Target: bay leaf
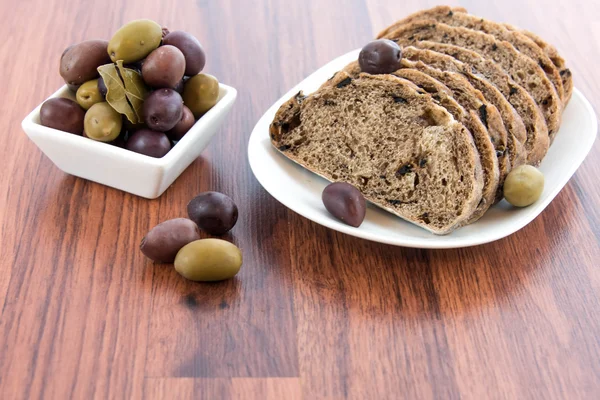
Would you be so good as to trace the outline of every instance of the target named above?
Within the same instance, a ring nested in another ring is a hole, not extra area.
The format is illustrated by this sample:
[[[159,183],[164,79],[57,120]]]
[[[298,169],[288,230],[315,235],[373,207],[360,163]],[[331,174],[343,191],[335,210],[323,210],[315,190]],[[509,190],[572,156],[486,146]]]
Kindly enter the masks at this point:
[[[116,66],[113,63],[99,66],[97,69],[104,81],[105,85],[107,88],[106,101],[118,112],[126,116],[129,121],[135,124],[139,122],[138,118],[128,101],[124,84],[120,77]]]
[[[139,122],[143,122],[143,117],[142,112],[144,100],[146,97],[149,91],[144,82],[140,73],[132,69],[124,68],[122,60],[117,60],[117,68],[119,72],[125,88],[125,94]]]

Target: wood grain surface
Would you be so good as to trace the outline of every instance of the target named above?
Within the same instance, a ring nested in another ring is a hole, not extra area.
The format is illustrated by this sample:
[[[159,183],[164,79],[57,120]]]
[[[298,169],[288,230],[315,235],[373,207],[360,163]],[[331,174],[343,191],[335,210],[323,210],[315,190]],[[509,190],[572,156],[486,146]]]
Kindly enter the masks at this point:
[[[246,148],[251,129],[265,110],[294,84],[328,61],[368,42],[381,28],[411,12],[434,5],[435,1],[359,0],[189,0],[165,1],[1,0],[0,5],[0,139],[0,399],[460,399],[600,399],[600,145],[598,141],[580,169],[544,213],[516,234],[491,244],[457,250],[434,251],[397,248],[364,241],[326,229],[286,209],[261,188],[248,167]],[[155,19],[170,28],[189,31],[202,40],[209,58],[206,70],[239,90],[238,102],[214,141],[161,198],[150,201],[61,173],[27,138],[19,125],[24,116],[63,83],[58,73],[58,59],[65,46],[90,38],[108,38],[123,22],[142,17]],[[198,284],[183,280],[170,266],[152,265],[137,249],[142,236],[159,221],[185,215],[185,205],[194,195],[210,189],[230,194],[240,206],[240,219],[229,238],[243,249],[245,262],[237,279],[217,284]],[[575,76],[575,85],[600,109],[600,4],[589,0],[513,0],[485,2],[472,0],[455,2],[473,13],[533,30],[560,48]]]

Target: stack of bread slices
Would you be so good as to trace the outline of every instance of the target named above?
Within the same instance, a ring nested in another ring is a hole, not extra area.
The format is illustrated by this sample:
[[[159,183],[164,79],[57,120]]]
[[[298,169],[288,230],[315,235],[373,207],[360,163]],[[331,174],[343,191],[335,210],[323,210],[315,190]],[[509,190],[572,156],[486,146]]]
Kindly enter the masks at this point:
[[[502,199],[502,187],[507,174],[519,165],[528,164],[536,166],[541,162],[559,129],[563,110],[573,91],[572,76],[556,49],[532,33],[468,14],[465,9],[442,6],[416,13],[386,28],[378,37],[396,41],[402,48],[401,68],[391,74],[373,75],[362,73],[357,61],[349,64],[308,97],[300,93],[281,106],[270,128],[271,141],[276,148],[290,159],[331,181],[347,182],[357,187],[370,202],[436,234],[447,234],[459,227],[475,222],[495,203]]]

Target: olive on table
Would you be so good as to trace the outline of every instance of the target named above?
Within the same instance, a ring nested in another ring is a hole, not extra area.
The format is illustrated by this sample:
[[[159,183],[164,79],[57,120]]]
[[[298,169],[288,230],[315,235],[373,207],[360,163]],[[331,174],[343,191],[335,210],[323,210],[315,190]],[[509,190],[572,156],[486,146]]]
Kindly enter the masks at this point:
[[[232,243],[219,239],[202,239],[190,243],[184,246],[177,254],[175,258],[174,265],[177,272],[185,278],[194,281],[219,281],[232,278],[238,273],[243,262],[241,250]]]
[[[146,84],[155,88],[175,88],[183,78],[185,70],[185,59],[182,52],[176,47],[168,45],[164,45],[156,49],[149,54],[142,66],[142,77]]]
[[[144,121],[148,127],[153,130],[164,132],[171,130],[181,119],[183,110],[183,101],[181,95],[172,89],[163,88],[154,91],[147,96],[143,105],[143,111]]]
[[[187,80],[184,87],[183,98],[184,103],[192,112],[197,119],[209,110],[217,103],[219,92],[219,82],[214,76],[207,74],[198,74]]]
[[[396,71],[401,68],[402,51],[399,45],[395,42],[388,39],[380,39],[371,42],[364,46],[359,54],[358,60],[361,71],[370,74],[388,74]]]
[[[238,208],[232,199],[228,196],[222,193],[216,192],[204,192],[192,199],[187,206],[188,217],[197,224],[199,228],[212,235],[223,235],[234,227],[238,218]]]
[[[362,223],[365,217],[366,211],[366,202],[364,197],[358,189],[348,183],[342,182],[335,182],[327,186],[322,193],[322,200],[324,205],[328,212],[338,219],[347,224],[354,227],[359,227]]]
[[[86,82],[79,87],[76,93],[77,102],[83,109],[88,110],[91,106],[104,100],[103,97],[104,97],[100,92],[98,84],[98,79],[94,79]]]
[[[184,105],[181,119],[167,134],[172,141],[180,141],[183,137],[196,122],[193,113]]]
[[[66,98],[53,98],[44,102],[40,109],[40,121],[41,125],[70,133],[81,135],[83,132],[85,111],[75,102]]]
[[[166,35],[163,40],[163,45],[171,45],[177,47],[183,54],[185,58],[185,62],[186,66],[185,71],[185,75],[191,76],[200,73],[204,67],[206,60],[205,53],[199,41],[192,35],[186,32],[180,31],[173,31]]]
[[[115,110],[106,102],[95,103],[85,114],[84,125],[86,136],[94,140],[104,142],[110,142],[116,139],[121,132],[122,124],[122,115]]]
[[[522,165],[510,171],[505,181],[503,188],[505,199],[511,204],[518,207],[525,207],[530,205],[539,199],[544,187],[544,176],[541,171],[534,167],[529,165]]]
[[[200,233],[196,224],[191,220],[184,218],[176,218],[161,223],[150,230],[142,240],[140,247],[143,254],[150,259],[156,262],[167,263],[172,263],[180,249],[189,243],[200,239]]]
[[[63,53],[60,60],[60,74],[68,85],[80,85],[87,81],[94,79],[99,75],[97,69],[100,66],[111,62],[107,52],[108,42],[104,40],[89,40],[68,47]]]
[[[131,151],[156,158],[160,158],[167,154],[171,148],[171,143],[166,134],[162,132],[153,131],[149,129],[141,129],[134,132],[128,139],[126,144],[126,148]]]
[[[160,25],[153,21],[146,19],[141,19],[132,21],[124,25],[116,32],[108,43],[108,47],[107,51],[112,61],[122,60],[124,64],[136,62],[144,58],[160,45],[162,38],[162,29]]]

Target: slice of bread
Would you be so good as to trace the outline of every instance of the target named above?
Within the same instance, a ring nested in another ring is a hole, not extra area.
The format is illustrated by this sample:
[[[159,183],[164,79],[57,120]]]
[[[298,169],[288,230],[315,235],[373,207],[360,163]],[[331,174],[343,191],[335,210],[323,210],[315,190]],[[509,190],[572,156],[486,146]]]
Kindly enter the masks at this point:
[[[431,9],[421,11],[410,16],[406,19],[398,21],[388,29],[391,31],[400,27],[410,21],[428,19],[434,20],[451,26],[462,27],[486,33],[494,36],[496,39],[509,42],[520,52],[534,60],[540,66],[554,86],[562,102],[565,100],[565,93],[561,77],[559,71],[546,54],[539,46],[528,37],[521,32],[508,30],[504,25],[462,12],[448,6],[439,6]]]
[[[404,59],[401,67],[415,69],[439,81],[451,90],[453,98],[467,111],[473,111],[478,119],[486,129],[471,129],[471,127],[479,128],[480,125],[465,126],[470,129],[480,156],[485,178],[481,208],[487,209],[495,201],[498,190],[499,182],[504,180],[510,169],[510,163],[507,150],[507,133],[499,113],[497,109],[485,99],[481,92],[477,91],[461,74],[439,70],[421,62],[415,62]]]
[[[562,109],[562,104],[556,90],[539,65],[530,58],[517,51],[510,43],[497,40],[491,35],[461,27],[454,27],[432,20],[421,20],[404,25],[385,36],[389,39],[395,40],[403,46],[410,46],[422,40],[427,40],[441,43],[452,44],[472,50],[497,63],[519,84],[529,92],[541,109],[546,121],[551,136],[558,131],[560,125]]]
[[[510,157],[511,167],[515,167],[523,164],[527,161],[527,153],[524,144],[526,141],[527,135],[525,126],[521,118],[516,111],[498,89],[486,79],[482,77],[474,76],[469,66],[447,55],[430,50],[417,48],[410,46],[405,48],[404,55],[406,59],[413,61],[420,61],[439,70],[454,72],[461,74],[473,87],[482,93],[485,99],[497,109],[508,134],[505,144],[508,150]]]
[[[484,173],[484,184],[482,196],[482,200],[472,215],[463,225],[470,224],[481,218],[493,203],[502,198],[503,194],[501,185],[510,169],[510,163],[507,169],[503,174],[499,174],[498,159],[494,154],[488,155],[488,159],[482,154],[477,142],[485,141],[487,150],[494,148],[486,145],[489,141],[488,130],[481,120],[481,114],[479,109],[474,109],[466,110],[453,96],[453,92],[450,88],[431,76],[417,69],[409,68],[402,68],[392,74],[410,81],[431,95],[438,103],[449,111],[456,120],[462,123],[469,129],[472,134],[479,151]],[[492,191],[496,187],[496,194]]]
[[[271,140],[275,148],[292,160],[331,181],[345,181],[357,187],[372,203],[436,234],[448,234],[470,217],[482,198],[483,175],[479,156],[469,131],[444,108],[436,104],[430,95],[417,89],[413,84],[403,79],[389,75],[374,76],[363,74],[354,79],[341,71],[326,85],[307,97],[299,94],[280,107],[270,128]]]
[[[566,97],[564,104],[568,103],[572,95],[574,85],[571,71],[566,66],[566,62],[560,55],[557,49],[537,35],[529,31],[520,29],[509,24],[503,24],[506,28],[512,31],[518,31],[524,34],[539,46],[546,54],[558,70],[561,76]]]
[[[484,175],[484,182],[482,200],[475,211],[472,220],[476,220],[494,203],[498,195],[499,182],[504,180],[510,169],[510,164],[507,158],[506,145],[506,132],[498,111],[491,105],[486,102],[482,95],[478,92],[459,74],[447,73],[428,67],[422,63],[416,63],[406,60],[402,60],[402,68],[392,74],[406,79],[406,74],[418,78],[420,83],[429,82],[422,89],[431,94],[436,99],[431,91],[442,92],[446,89],[463,111],[460,115],[451,111],[455,119],[462,123],[470,130],[480,157]],[[352,77],[359,76],[361,72],[358,62],[355,61],[347,65],[342,71]],[[424,80],[428,77],[438,84]],[[470,119],[474,114],[476,122]],[[412,79],[407,79],[418,85]],[[419,73],[426,76],[419,77]],[[410,74],[414,71],[418,74]],[[494,148],[497,143],[498,149]]]
[[[511,79],[505,71],[494,62],[483,57],[477,53],[458,46],[424,41],[417,43],[418,48],[444,53],[447,57],[436,56],[435,59],[443,63],[444,68],[463,73],[472,83],[483,84],[483,79],[491,82],[502,94],[518,113],[525,125],[527,137],[524,143],[527,154],[527,162],[532,165],[538,165],[545,155],[549,146],[549,137],[547,127],[541,111],[537,106],[534,100],[527,91]]]

